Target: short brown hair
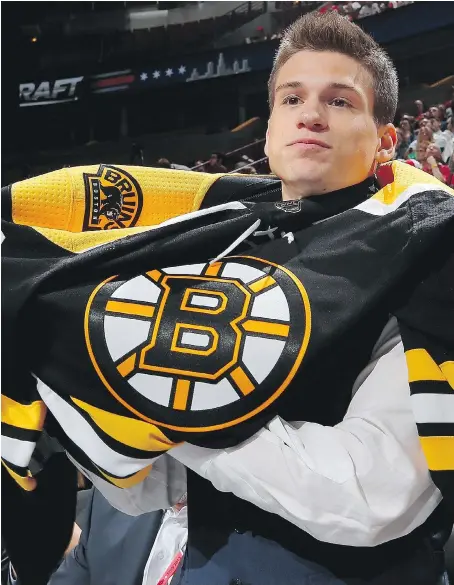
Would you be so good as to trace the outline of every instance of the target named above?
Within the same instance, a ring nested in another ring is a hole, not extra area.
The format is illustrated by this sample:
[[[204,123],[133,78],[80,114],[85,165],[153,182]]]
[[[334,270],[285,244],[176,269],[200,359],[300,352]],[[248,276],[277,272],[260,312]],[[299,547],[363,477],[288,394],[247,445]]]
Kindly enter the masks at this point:
[[[356,60],[371,74],[374,86],[374,117],[377,124],[385,124],[393,121],[396,113],[398,98],[398,78],[396,70],[388,54],[367,34],[360,27],[334,12],[323,14],[316,12],[311,12],[299,18],[285,31],[276,54],[268,84],[270,111],[274,104],[275,79],[279,70],[296,52],[307,50],[319,52],[324,51],[331,51],[346,55]]]

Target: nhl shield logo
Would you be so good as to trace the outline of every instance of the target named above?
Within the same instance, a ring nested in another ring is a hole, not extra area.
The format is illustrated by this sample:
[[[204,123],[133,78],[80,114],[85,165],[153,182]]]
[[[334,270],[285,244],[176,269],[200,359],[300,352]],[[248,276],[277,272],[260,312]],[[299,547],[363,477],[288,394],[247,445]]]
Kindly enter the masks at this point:
[[[141,189],[137,181],[128,173],[124,170],[110,165],[100,165],[97,174],[84,173],[86,208],[83,226],[84,231],[104,230],[133,227],[137,222],[142,208],[143,198]]]
[[[309,342],[311,323],[309,300],[303,285],[295,275],[286,268],[259,258],[238,256],[215,263],[183,266],[151,271],[127,280],[115,277],[105,280],[94,290],[87,305],[85,339],[92,364],[105,387],[125,406],[142,419],[173,431],[202,433],[226,429],[246,420],[268,407],[284,392],[298,371]]]
[[[287,213],[297,213],[301,211],[301,200],[292,200],[290,201],[284,201],[276,202],[275,205],[276,208]]]

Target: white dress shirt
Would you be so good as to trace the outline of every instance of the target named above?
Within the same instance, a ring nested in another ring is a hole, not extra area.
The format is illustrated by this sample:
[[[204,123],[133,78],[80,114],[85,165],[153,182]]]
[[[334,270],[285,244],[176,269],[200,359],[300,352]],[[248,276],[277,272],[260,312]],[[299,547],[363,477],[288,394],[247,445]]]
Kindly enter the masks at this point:
[[[172,508],[166,511],[145,567],[142,585],[157,585],[161,582],[165,585],[169,585],[181,559],[183,557],[187,541],[188,531],[187,506],[185,505],[180,509]]]
[[[442,496],[431,479],[421,447],[412,411],[404,350],[398,334],[397,325],[393,318],[385,329],[375,348],[369,365],[359,376],[352,389],[353,397],[343,421],[332,428],[311,422],[287,422],[277,417],[250,439],[233,448],[215,450],[184,444],[173,449],[161,459],[177,460],[182,466],[164,466],[158,484],[151,477],[140,487],[122,490],[109,485],[108,492],[103,489],[106,482],[92,478],[95,484],[115,507],[127,513],[169,507],[169,488],[163,489],[163,485],[182,484],[185,466],[210,481],[218,490],[231,492],[265,510],[279,515],[321,541],[352,546],[374,546],[408,534],[425,521],[440,502]],[[134,499],[140,496],[142,500],[131,505],[131,491]]]

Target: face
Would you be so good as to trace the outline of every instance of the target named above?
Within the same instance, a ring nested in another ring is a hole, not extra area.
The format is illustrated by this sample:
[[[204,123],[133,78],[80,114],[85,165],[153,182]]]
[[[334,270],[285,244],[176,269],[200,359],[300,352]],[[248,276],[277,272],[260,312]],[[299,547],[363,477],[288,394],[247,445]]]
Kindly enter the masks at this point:
[[[431,118],[437,118],[438,120],[439,115],[439,111],[437,106],[432,106],[431,108],[430,106],[429,113]]]
[[[403,140],[403,132],[401,128],[399,127],[397,128],[396,129],[396,138],[397,136],[396,148],[398,148],[401,144]]]
[[[422,140],[427,141],[431,141],[432,139],[433,133],[431,127],[428,125],[424,125],[420,130],[419,135],[419,139]]]
[[[423,163],[426,161],[427,157],[426,153],[427,151],[427,143],[422,143],[417,146],[416,153],[416,158],[418,162]]]
[[[441,153],[440,149],[436,144],[432,143],[428,145],[426,152],[426,158],[430,157],[428,156],[433,156],[437,161],[441,160]]]
[[[212,154],[209,160],[209,163],[214,166],[215,165],[218,163],[218,156],[216,154]]]
[[[274,105],[269,121],[265,150],[273,173],[282,179],[284,199],[294,199],[333,191],[362,182],[375,171],[376,163],[387,162],[393,158],[396,135],[394,125],[377,126],[373,117],[374,95],[371,76],[357,61],[340,53],[301,51],[291,57],[279,70],[275,80]]]
[[[433,131],[434,132],[438,132],[440,129],[440,122],[438,119],[434,118],[431,121],[431,127]]]
[[[406,132],[409,132],[411,129],[409,121],[406,119],[402,119],[400,123],[400,127]]]
[[[419,124],[420,129],[421,129],[425,126],[431,123],[430,122],[427,118],[425,118],[421,119],[421,120]]]
[[[423,104],[420,100],[416,100],[415,103],[416,106],[419,113],[422,113],[423,109]]]

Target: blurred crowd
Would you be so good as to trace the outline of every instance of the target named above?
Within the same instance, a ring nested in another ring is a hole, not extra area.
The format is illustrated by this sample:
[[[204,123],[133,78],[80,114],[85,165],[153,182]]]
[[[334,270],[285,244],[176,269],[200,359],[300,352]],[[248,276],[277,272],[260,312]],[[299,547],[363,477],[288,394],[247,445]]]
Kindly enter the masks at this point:
[[[362,2],[355,1],[351,2],[338,2],[328,3],[319,9],[319,12],[324,13],[330,11],[335,11],[352,21],[361,19],[370,16],[375,15],[390,9],[395,9],[413,3],[409,1],[377,2]]]
[[[330,12],[336,12],[351,21],[355,21],[384,12],[385,11],[402,7],[413,3],[413,0],[409,1],[400,0],[388,2],[382,2],[360,1],[356,0],[352,2],[325,2],[317,11],[323,14]],[[268,35],[265,31],[263,27],[259,26],[255,34],[245,39],[246,44],[282,38],[285,28],[272,34]],[[283,2],[275,3],[280,5],[290,4],[297,5],[302,3],[298,1],[291,2]]]
[[[453,177],[454,165],[453,155],[454,149],[454,139],[452,117],[452,101],[426,108],[422,101],[418,100],[415,103],[416,112],[415,116],[404,112],[397,127],[397,143],[395,159],[404,161],[409,164],[425,171],[449,186],[454,185]]]

